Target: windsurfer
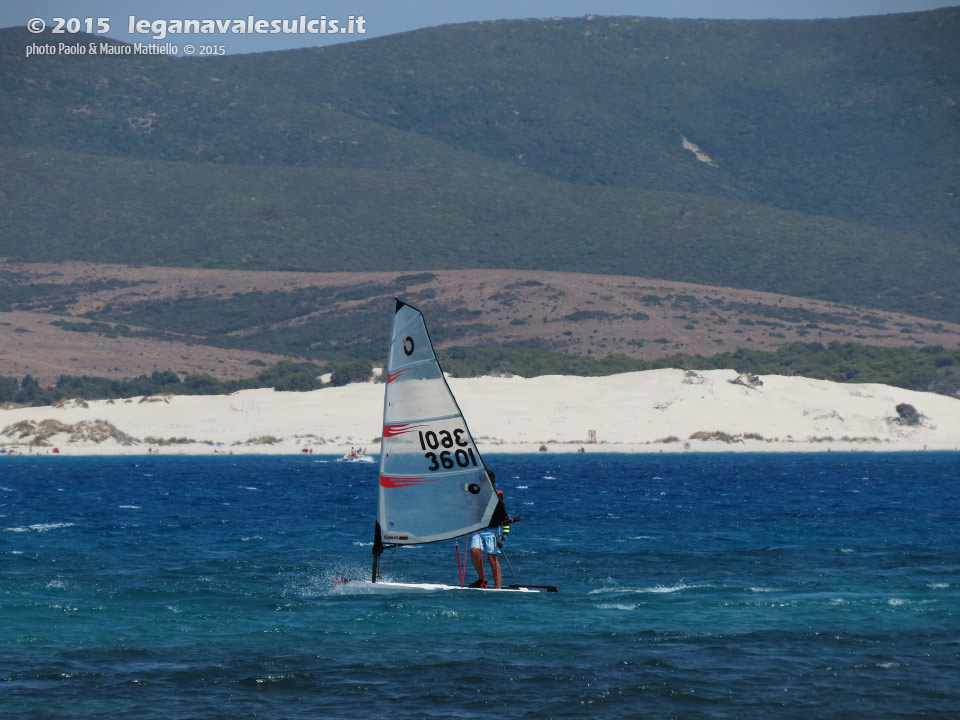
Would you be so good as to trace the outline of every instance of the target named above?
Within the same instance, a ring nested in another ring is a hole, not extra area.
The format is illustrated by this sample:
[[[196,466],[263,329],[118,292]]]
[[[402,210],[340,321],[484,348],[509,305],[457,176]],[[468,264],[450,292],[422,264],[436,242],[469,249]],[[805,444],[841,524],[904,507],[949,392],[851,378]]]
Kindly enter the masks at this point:
[[[500,547],[502,535],[500,527],[482,529],[471,534],[468,539],[468,545],[470,549],[471,559],[478,576],[477,580],[469,586],[487,588],[486,579],[483,566],[483,554],[486,553],[496,590],[502,588],[501,568],[499,562]],[[492,471],[486,470],[491,483],[495,487],[495,475]],[[496,491],[500,503],[503,503],[503,495],[502,491]]]

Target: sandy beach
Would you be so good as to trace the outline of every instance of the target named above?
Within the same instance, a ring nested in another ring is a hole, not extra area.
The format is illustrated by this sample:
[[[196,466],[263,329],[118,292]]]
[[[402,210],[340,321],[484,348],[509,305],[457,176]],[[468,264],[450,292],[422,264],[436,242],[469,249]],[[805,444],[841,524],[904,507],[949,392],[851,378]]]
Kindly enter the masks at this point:
[[[729,369],[691,373],[678,370],[658,370],[595,378],[562,376],[448,379],[482,453],[584,452],[887,451],[960,450],[960,399],[872,384],[843,384],[797,377],[761,376],[762,384],[752,387],[737,383],[737,374]],[[58,407],[9,408],[0,410],[0,446],[6,453],[79,455],[256,453],[275,454],[315,453],[339,456],[355,446],[375,455],[379,450],[384,385],[363,383],[302,393],[249,390],[226,396],[156,396],[107,401],[69,401]],[[902,402],[913,406],[920,414],[920,423],[908,426],[899,420],[896,408]]]

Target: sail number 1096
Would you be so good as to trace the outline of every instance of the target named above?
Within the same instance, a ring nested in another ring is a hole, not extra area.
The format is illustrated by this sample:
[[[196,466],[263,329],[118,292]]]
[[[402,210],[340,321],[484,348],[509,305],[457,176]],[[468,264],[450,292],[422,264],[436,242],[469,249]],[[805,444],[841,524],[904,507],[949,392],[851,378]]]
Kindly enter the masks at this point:
[[[452,432],[446,430],[436,431],[418,432],[421,449],[425,451],[424,457],[432,462],[427,471],[436,471],[440,469],[453,469],[457,467],[465,468],[477,466],[477,460],[473,449],[464,437],[465,431],[461,429],[457,429]],[[449,448],[438,452],[432,452],[441,448]]]

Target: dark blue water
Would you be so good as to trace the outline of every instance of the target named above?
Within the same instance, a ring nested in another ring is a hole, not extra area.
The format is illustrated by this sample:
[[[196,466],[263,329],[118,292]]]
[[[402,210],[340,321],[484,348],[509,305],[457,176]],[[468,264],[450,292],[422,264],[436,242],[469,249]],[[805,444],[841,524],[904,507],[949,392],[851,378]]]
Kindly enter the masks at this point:
[[[110,458],[0,457],[0,717],[274,718],[621,717],[739,718],[744,717],[960,717],[960,454],[830,454],[816,455],[488,456],[512,514],[523,514],[506,541],[507,559],[522,583],[559,585],[562,593],[526,596],[477,593],[377,596],[342,594],[333,576],[368,576],[377,478],[376,466],[312,457]],[[396,551],[386,570],[391,580],[457,582],[453,543]]]

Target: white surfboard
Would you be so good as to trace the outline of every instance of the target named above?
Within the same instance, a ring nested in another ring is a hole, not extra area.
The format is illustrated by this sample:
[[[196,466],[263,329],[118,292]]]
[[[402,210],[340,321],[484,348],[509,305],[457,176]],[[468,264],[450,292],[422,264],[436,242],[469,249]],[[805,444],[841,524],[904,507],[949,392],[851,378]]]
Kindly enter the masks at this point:
[[[500,588],[475,588],[471,587],[436,583],[407,583],[384,581],[372,582],[365,580],[345,580],[338,581],[338,585],[345,591],[350,592],[381,593],[408,592],[464,591],[479,592],[539,593],[544,591],[549,592],[557,592],[558,590],[551,586],[544,586],[540,587],[511,585]]]

